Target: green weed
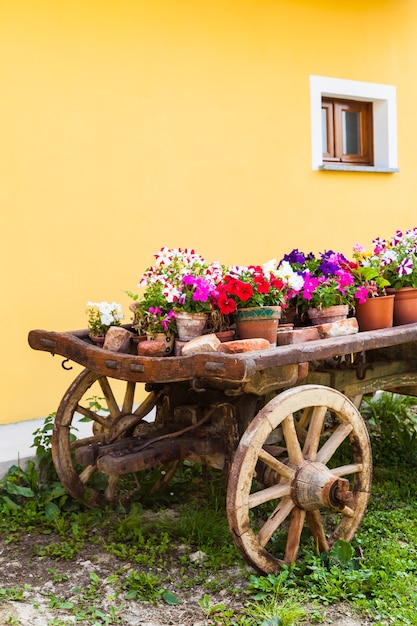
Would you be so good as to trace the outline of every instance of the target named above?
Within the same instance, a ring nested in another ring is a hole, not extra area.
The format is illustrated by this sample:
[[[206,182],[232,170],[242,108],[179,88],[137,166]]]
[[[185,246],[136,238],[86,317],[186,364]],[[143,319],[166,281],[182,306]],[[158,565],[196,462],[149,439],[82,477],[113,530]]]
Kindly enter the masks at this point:
[[[415,407],[417,407],[417,398],[395,394],[387,392],[381,392],[370,399],[365,397],[361,409],[362,416],[366,420],[371,439],[374,463],[384,466],[398,466],[406,464],[417,465],[417,416]]]

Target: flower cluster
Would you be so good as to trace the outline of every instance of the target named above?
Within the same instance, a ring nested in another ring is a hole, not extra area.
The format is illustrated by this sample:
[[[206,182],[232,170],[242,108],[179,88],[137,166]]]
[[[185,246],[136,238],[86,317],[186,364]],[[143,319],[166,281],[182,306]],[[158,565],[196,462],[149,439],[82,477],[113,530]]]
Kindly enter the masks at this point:
[[[354,279],[357,290],[355,296],[359,304],[363,303],[369,298],[377,297],[386,295],[386,288],[390,283],[384,275],[384,265],[381,258],[378,254],[366,252],[364,248],[361,244],[356,244],[353,248],[353,261],[350,266]]]
[[[403,231],[397,230],[393,236],[387,239],[377,238],[373,240],[374,249],[373,256],[377,258],[382,268],[384,278],[388,281],[389,285],[395,289],[399,289],[403,287],[417,287],[417,226],[415,228]]]
[[[277,268],[277,263],[275,259],[261,266],[234,266],[229,268],[222,282],[218,287],[218,293],[217,306],[222,314],[233,314],[237,309],[258,306],[280,306],[285,307],[288,294],[291,290],[299,290],[302,285],[302,281],[293,270],[289,264],[285,264],[281,268]]]
[[[146,270],[139,281],[138,287],[148,289],[158,285],[165,300],[175,309],[186,311],[190,313],[203,312],[208,312],[212,309],[214,300],[217,295],[216,285],[223,277],[223,267],[217,262],[209,264],[192,249],[171,249],[164,247],[155,255],[155,264]]]
[[[293,250],[278,262],[274,259],[262,265],[233,266],[227,267],[218,262],[209,263],[191,248],[162,248],[156,253],[153,265],[147,268],[141,277],[138,287],[144,290],[141,297],[127,292],[135,301],[130,307],[134,313],[133,326],[139,333],[150,333],[154,335],[159,332],[175,333],[175,313],[181,311],[192,313],[209,312],[208,328],[224,329],[233,322],[239,309],[263,306],[280,306],[284,310],[288,305],[295,305],[302,323],[305,314],[310,308],[324,309],[337,305],[348,305],[352,312],[358,303],[364,303],[368,298],[384,295],[387,287],[417,286],[417,228],[403,232],[398,231],[389,239],[374,239],[372,252],[368,254],[360,244],[354,245],[352,260],[348,260],[342,253],[329,250],[316,254],[311,252],[306,254],[298,249]]]
[[[92,302],[87,302],[88,310],[88,326],[90,334],[94,336],[105,336],[108,330],[112,326],[120,326],[121,322],[124,318],[121,305],[115,302],[109,303],[104,301],[102,302]]]
[[[312,253],[305,254],[296,248],[290,253],[284,256],[283,260],[289,263],[303,278],[303,285],[301,290],[293,297],[292,302],[303,312],[310,308],[324,309],[336,305],[347,305],[352,309],[354,308],[357,289],[356,289],[349,261],[343,254],[332,251],[325,251],[317,256]]]
[[[175,313],[171,310],[165,313],[160,307],[149,307],[148,311],[144,311],[146,330],[150,336],[154,338],[159,333],[170,335],[174,333],[176,329],[175,318]]]

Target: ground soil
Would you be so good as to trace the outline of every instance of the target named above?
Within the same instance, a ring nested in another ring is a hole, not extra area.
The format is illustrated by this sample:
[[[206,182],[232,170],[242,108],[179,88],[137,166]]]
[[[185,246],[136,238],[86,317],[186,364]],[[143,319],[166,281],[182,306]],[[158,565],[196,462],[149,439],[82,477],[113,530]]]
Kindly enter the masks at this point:
[[[198,603],[208,592],[211,603],[222,603],[227,607],[244,613],[244,603],[248,600],[243,592],[248,576],[238,567],[222,571],[219,579],[224,581],[224,589],[220,589],[214,593],[198,585],[185,590],[175,586],[175,576],[180,581],[179,572],[171,571],[172,589],[179,599],[179,604],[173,607],[163,602],[157,604],[127,600],[120,592],[115,591],[105,580],[122,567],[128,568],[133,566],[120,560],[103,550],[102,546],[88,542],[77,557],[69,560],[54,560],[47,557],[34,556],[34,547],[58,540],[51,535],[28,534],[15,542],[7,543],[5,538],[0,538],[0,564],[1,568],[0,603],[0,625],[43,626],[73,624],[89,626],[93,624],[120,624],[124,626],[204,626],[225,624],[225,618],[208,617]],[[356,615],[348,605],[338,605],[331,607],[323,607],[321,624],[337,626],[369,626],[373,622]],[[92,571],[100,580],[99,594],[94,598],[83,596],[82,590],[88,590]],[[95,622],[91,617],[81,618],[83,607],[99,609],[103,617]],[[10,589],[22,589],[27,586],[22,600],[10,599]],[[236,595],[227,590],[232,579],[234,589],[241,587],[243,593]],[[56,599],[73,603],[72,610],[56,604]],[[318,622],[308,619],[302,623],[309,626]],[[112,607],[118,617],[112,618]],[[65,580],[59,580],[61,574]]]

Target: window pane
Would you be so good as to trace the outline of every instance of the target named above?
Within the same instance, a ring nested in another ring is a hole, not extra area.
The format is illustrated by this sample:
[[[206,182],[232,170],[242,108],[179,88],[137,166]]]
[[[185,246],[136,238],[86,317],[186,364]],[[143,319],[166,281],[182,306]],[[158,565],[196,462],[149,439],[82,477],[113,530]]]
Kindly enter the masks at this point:
[[[329,152],[328,140],[327,129],[327,108],[322,108],[322,150],[325,154]]]
[[[361,154],[360,137],[360,125],[359,113],[353,112],[343,111],[342,115],[343,121],[343,154],[352,154],[357,155]]]

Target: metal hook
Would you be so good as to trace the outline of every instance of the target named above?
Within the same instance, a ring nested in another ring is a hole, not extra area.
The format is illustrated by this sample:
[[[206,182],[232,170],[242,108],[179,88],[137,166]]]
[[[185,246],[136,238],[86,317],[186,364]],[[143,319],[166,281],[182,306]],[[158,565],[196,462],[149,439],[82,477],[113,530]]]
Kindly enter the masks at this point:
[[[73,366],[68,367],[64,364],[71,362],[70,361],[69,359],[65,359],[64,361],[63,359],[62,365],[61,363],[63,369],[68,371],[73,369]]]
[[[194,378],[191,383],[191,386],[192,390],[198,393],[204,392],[207,390],[203,387],[199,387],[198,384],[198,379],[196,378]]]

